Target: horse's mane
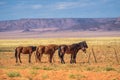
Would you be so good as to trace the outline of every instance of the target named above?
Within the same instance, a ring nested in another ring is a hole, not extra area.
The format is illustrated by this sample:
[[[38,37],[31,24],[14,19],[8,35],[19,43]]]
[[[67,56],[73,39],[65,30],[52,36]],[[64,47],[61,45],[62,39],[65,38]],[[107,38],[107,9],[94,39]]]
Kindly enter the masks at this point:
[[[36,46],[28,46],[31,47],[34,52],[36,50]]]

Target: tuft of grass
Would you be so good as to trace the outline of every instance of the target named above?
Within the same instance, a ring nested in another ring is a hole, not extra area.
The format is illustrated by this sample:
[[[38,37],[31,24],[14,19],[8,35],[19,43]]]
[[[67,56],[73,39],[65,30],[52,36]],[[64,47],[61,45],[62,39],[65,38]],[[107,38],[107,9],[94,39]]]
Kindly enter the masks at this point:
[[[7,68],[5,66],[1,65],[0,64],[0,69],[2,69]]]
[[[116,71],[115,68],[109,66],[105,67],[104,71],[105,70],[106,71]]]
[[[119,80],[115,78],[113,79],[111,80]]]
[[[44,80],[50,77],[46,74],[45,74],[41,76],[43,80]]]
[[[86,70],[89,71],[93,71],[94,69],[94,67],[87,67]]]
[[[39,66],[34,66],[31,68],[37,70],[41,69]]]
[[[75,79],[77,77],[73,74],[71,74],[70,73],[69,78]]]
[[[30,70],[30,74],[35,75],[37,74],[37,71],[36,70],[32,70],[31,72]]]
[[[9,72],[6,74],[10,77],[20,77],[21,76],[19,72]]]
[[[69,78],[74,79],[81,80],[81,78],[86,78],[86,76],[79,74],[71,74],[70,73]]]
[[[44,67],[43,70],[53,70],[53,68],[49,67]]]

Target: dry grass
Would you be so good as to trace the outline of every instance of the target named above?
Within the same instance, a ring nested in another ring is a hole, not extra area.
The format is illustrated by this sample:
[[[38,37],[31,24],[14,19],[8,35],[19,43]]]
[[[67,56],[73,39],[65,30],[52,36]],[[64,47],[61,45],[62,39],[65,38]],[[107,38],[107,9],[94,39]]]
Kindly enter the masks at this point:
[[[109,37],[107,38],[64,38],[56,39],[58,38],[52,39],[46,39],[48,38],[40,39],[14,39],[0,40],[0,80],[5,80],[3,79],[10,80],[22,80],[20,79],[27,80],[41,80],[39,79],[45,80],[49,79],[53,80],[57,78],[59,80],[63,79],[67,80],[71,79],[80,80],[89,80],[89,79],[93,80],[97,79],[98,80],[102,79],[107,80],[114,80],[112,79],[119,80],[120,78],[120,66],[117,61],[115,53],[117,53],[117,57],[119,62],[120,60],[120,37]],[[51,65],[48,61],[48,57],[47,55],[43,55],[42,59],[42,63],[36,63],[34,57],[34,55],[32,55],[32,62],[30,65],[28,62],[28,55],[23,55],[22,53],[21,57],[23,62],[22,64],[18,63],[18,64],[15,63],[14,52],[15,47],[23,45],[22,46],[34,45],[37,46],[43,44],[41,45],[55,44],[59,44],[57,45],[64,44],[70,44],[79,42],[84,40],[87,41],[89,47],[87,50],[87,55],[81,51],[78,52],[77,57],[77,64],[71,64],[69,63],[70,57],[70,55],[65,55],[65,58],[66,64],[60,64],[60,61],[58,57],[57,51],[55,52],[54,59],[55,60]],[[98,63],[95,63],[93,54],[92,49],[94,51],[97,62]],[[17,75],[9,72],[12,72],[10,71],[19,73],[20,76],[18,77],[14,76]],[[90,64],[86,62],[88,62],[88,57],[91,52],[90,59]],[[14,77],[8,77],[9,73],[13,75]],[[99,75],[101,76],[100,78],[96,77],[93,76]],[[62,77],[65,76],[64,78]]]

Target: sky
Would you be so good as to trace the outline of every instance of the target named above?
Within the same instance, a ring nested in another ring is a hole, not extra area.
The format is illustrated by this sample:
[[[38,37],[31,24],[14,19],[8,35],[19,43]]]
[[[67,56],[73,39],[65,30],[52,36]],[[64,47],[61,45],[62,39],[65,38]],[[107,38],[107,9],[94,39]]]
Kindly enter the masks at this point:
[[[120,17],[120,0],[0,0],[0,20],[13,20],[27,18],[111,18]]]

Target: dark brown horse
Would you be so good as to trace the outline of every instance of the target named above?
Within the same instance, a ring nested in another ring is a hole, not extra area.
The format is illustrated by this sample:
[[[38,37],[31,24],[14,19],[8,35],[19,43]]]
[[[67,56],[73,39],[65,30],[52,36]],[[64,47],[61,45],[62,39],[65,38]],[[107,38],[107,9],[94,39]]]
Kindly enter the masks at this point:
[[[86,41],[83,41],[75,44],[69,45],[63,45],[59,46],[58,50],[58,54],[61,60],[61,63],[65,63],[64,58],[64,54],[66,53],[67,54],[71,54],[71,58],[70,63],[76,63],[76,56],[78,52],[80,49],[84,52],[86,53],[86,48],[88,48]]]
[[[15,49],[15,53],[16,63],[18,62],[18,57],[21,64],[22,63],[20,55],[21,55],[21,53],[25,54],[29,54],[29,64],[31,61],[31,57],[32,53],[36,50],[36,47],[35,46],[31,46],[25,47],[20,46]]]
[[[44,54],[48,54],[49,56],[49,62],[52,63],[52,59],[55,52],[58,48],[58,45],[52,44],[47,46],[42,45],[38,46],[36,50],[36,55],[38,60],[41,62],[42,55]]]

